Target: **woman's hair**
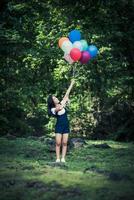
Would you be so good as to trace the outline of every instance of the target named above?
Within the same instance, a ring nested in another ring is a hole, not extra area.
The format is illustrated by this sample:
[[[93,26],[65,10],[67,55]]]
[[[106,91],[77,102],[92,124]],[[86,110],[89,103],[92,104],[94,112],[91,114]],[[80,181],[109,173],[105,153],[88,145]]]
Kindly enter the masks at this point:
[[[48,116],[56,116],[52,114],[51,109],[52,108],[56,107],[55,106],[52,96],[53,95],[49,95],[48,99],[47,100],[47,106],[48,112]]]

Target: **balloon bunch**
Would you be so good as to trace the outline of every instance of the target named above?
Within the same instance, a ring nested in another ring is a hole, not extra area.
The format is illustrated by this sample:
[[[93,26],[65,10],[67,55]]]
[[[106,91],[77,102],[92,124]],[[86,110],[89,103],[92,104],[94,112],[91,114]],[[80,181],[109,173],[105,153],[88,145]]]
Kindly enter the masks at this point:
[[[76,30],[72,30],[69,34],[68,37],[61,37],[58,42],[59,47],[64,51],[64,58],[69,64],[73,64],[75,62],[80,61],[81,64],[85,64],[88,63],[89,60],[93,58],[97,55],[98,51],[97,47],[94,45],[88,45],[87,41],[83,39],[81,39],[81,35],[80,31],[75,29]]]

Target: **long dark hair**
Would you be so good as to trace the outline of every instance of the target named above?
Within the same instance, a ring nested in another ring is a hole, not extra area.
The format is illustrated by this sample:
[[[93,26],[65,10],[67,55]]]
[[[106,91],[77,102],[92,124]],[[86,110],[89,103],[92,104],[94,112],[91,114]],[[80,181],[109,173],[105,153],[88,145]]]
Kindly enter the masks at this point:
[[[53,95],[49,95],[49,96],[47,100],[47,106],[48,112],[48,116],[54,116],[55,118],[55,115],[51,112],[51,108],[54,108],[55,106],[52,96]]]

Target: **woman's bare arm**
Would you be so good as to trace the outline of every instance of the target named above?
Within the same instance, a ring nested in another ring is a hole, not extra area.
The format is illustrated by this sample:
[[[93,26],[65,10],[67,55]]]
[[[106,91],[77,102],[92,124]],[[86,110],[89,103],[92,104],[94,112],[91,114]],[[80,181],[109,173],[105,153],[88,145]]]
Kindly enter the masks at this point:
[[[68,97],[70,93],[75,82],[74,79],[72,79],[69,87],[64,97]]]
[[[64,108],[65,103],[68,101],[69,95],[72,89],[75,82],[74,79],[72,79],[69,87],[66,92],[66,93],[63,98],[62,103]]]
[[[65,95],[64,96],[63,101],[62,99],[62,104],[57,104],[55,107],[55,112],[57,112],[63,109],[65,105],[68,100],[69,95],[73,86],[75,82],[76,81],[72,80],[70,85]]]

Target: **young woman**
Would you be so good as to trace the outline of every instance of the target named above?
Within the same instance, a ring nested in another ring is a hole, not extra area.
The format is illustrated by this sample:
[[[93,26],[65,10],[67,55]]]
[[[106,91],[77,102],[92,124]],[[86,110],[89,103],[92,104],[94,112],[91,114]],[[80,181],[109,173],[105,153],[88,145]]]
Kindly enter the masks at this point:
[[[48,112],[49,116],[53,116],[57,118],[57,121],[55,127],[56,145],[56,162],[60,162],[60,147],[62,143],[62,155],[61,162],[65,162],[65,158],[67,150],[68,134],[70,133],[69,122],[67,115],[66,106],[69,100],[69,95],[72,88],[75,82],[76,81],[72,80],[70,85],[62,101],[60,102],[56,96],[50,95],[48,98]]]

